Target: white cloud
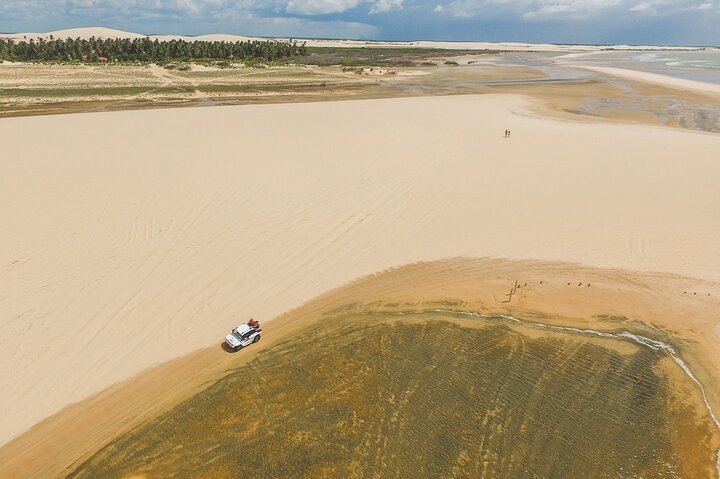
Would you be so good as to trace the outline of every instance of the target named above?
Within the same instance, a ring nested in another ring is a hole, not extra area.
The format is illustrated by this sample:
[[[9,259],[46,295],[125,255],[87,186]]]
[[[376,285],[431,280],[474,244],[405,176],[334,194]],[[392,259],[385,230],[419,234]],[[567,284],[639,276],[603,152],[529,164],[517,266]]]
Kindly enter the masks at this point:
[[[364,3],[368,6],[366,13],[373,14],[404,9],[404,0],[0,0],[0,28],[4,19],[25,17],[36,22],[49,21],[54,18],[63,18],[81,14],[98,17],[116,16],[125,19],[152,17],[183,18],[195,16],[202,20],[240,13],[264,12],[287,13],[295,15],[315,15],[336,14],[352,10]],[[441,0],[437,3],[426,0],[413,0],[413,7],[424,7],[439,13],[446,13],[458,17],[485,17],[508,16],[538,20],[546,18],[589,18],[599,13],[615,10],[620,14],[626,13],[655,15],[680,11],[718,11],[718,2],[714,0]],[[42,20],[38,19],[37,12],[43,12]]]
[[[200,6],[193,0],[176,0],[176,6],[178,10],[187,12],[192,14],[200,11]]]
[[[560,17],[583,18],[588,18],[603,10],[608,10],[617,6],[622,3],[622,0],[543,0],[535,3],[535,8],[528,11],[523,14],[524,18]]]
[[[354,8],[363,3],[370,3],[369,14],[374,14],[403,9],[403,0],[306,0],[288,0],[285,11],[289,13],[304,15],[319,15],[345,12]]]
[[[344,21],[317,21],[301,18],[271,17],[258,19],[251,27],[247,34],[259,34],[265,36],[284,36],[314,38],[374,38],[378,32],[377,27],[365,23]],[[260,34],[255,30],[260,28]]]
[[[289,0],[286,9],[287,12],[305,15],[313,15],[335,13],[344,12],[357,6],[360,2],[360,0]]]
[[[396,10],[402,10],[403,6],[404,0],[378,0],[372,4],[369,13],[372,14],[381,13]]]
[[[604,12],[617,11],[618,13],[629,12],[640,14],[658,14],[692,10],[712,10],[716,5],[706,0],[554,0],[453,0],[446,4],[435,7],[434,12],[448,12],[457,17],[491,17],[501,15],[510,15],[533,20],[538,20],[546,18],[567,18],[578,19],[591,18]]]
[[[656,0],[644,0],[630,6],[629,11],[633,12],[637,12],[648,15],[658,15],[666,13],[674,13],[698,11],[704,11],[708,12],[716,9],[717,6],[712,2],[702,1]]]
[[[303,18],[302,15],[342,12],[355,7],[364,2],[373,7],[378,0],[9,0],[0,0],[0,32],[50,31],[87,25],[104,26],[145,34],[160,33],[177,33],[196,34],[221,32],[265,36],[321,37],[334,38],[371,38],[377,36],[378,27],[365,22],[333,19],[324,21]],[[396,0],[376,7],[376,11],[401,7],[403,2]],[[40,17],[36,12],[44,12]]]
[[[617,19],[628,20],[630,24],[642,26],[645,20],[669,27],[659,30],[649,26],[644,30],[615,33],[615,38],[648,38],[680,43],[691,37],[693,43],[717,44],[720,40],[716,25],[720,24],[720,0],[0,0],[0,31],[47,31],[91,25],[105,26],[143,33],[198,33],[223,32],[267,36],[310,36],[356,38],[369,38],[379,33],[386,38],[402,35],[424,37],[475,38],[483,31],[498,30],[494,25],[514,24],[507,37],[560,38],[564,41],[596,41],[604,39],[602,31],[616,31]],[[543,30],[545,20],[597,20],[598,31],[578,29],[569,21],[567,31]],[[412,18],[419,20],[415,31],[399,14],[391,14],[403,10],[412,11]],[[433,18],[438,25],[437,33],[433,27]],[[458,30],[453,30],[453,22],[457,22]],[[454,17],[474,20],[457,21]],[[492,33],[499,40],[502,33]]]

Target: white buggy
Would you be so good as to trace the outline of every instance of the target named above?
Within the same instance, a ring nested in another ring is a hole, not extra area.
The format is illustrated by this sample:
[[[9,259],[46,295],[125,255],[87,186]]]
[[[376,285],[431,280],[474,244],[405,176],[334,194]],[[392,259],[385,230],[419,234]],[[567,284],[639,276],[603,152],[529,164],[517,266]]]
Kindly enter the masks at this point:
[[[225,343],[234,350],[239,350],[246,346],[259,341],[261,337],[261,330],[258,322],[254,321],[253,326],[247,323],[243,323],[232,330],[231,333],[226,336]]]

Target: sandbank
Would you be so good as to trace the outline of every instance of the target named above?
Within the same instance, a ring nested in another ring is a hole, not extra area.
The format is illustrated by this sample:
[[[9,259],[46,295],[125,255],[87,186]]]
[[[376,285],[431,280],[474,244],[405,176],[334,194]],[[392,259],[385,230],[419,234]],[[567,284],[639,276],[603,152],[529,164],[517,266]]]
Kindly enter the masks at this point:
[[[685,91],[690,90],[698,92],[720,95],[720,85],[698,81],[685,79],[664,75],[627,69],[611,67],[587,66],[573,65],[573,67],[580,68],[635,81],[654,84]]]

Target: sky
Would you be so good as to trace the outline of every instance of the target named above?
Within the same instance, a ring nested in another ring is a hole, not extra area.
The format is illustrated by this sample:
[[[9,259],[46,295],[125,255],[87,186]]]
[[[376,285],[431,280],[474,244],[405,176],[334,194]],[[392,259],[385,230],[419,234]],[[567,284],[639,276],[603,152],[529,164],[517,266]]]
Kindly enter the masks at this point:
[[[0,32],[44,32],[67,28],[101,26],[146,34],[167,33],[189,34],[228,33],[244,35],[399,40],[501,41],[606,44],[720,45],[720,0],[0,0]]]

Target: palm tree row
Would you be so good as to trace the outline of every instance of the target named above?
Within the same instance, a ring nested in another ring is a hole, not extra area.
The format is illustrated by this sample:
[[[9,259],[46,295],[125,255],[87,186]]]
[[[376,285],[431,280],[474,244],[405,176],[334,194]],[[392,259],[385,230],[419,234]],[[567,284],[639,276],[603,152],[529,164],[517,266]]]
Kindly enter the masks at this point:
[[[186,41],[182,40],[160,41],[147,38],[135,39],[69,39],[54,39],[51,35],[50,40],[42,39],[16,42],[12,40],[0,40],[0,60],[21,61],[146,61],[158,62],[197,59],[242,60],[249,59],[269,61],[285,59],[305,53],[305,46],[294,42],[260,41],[225,42],[217,41]]]

